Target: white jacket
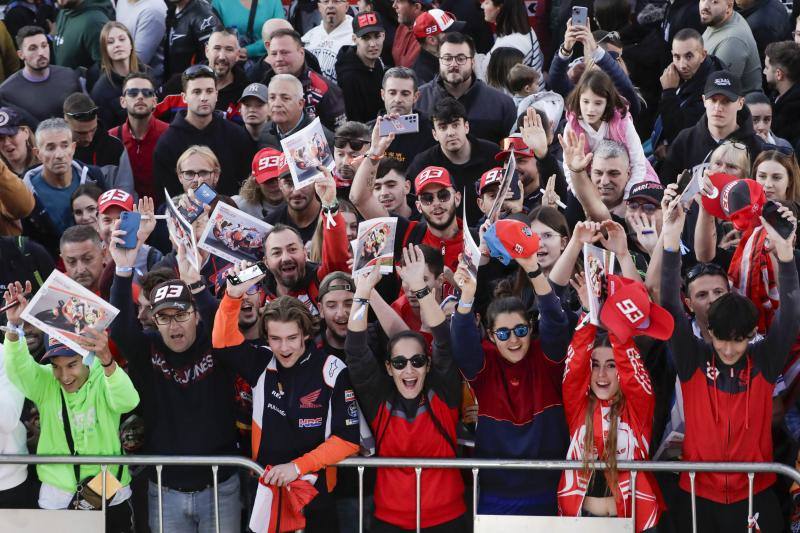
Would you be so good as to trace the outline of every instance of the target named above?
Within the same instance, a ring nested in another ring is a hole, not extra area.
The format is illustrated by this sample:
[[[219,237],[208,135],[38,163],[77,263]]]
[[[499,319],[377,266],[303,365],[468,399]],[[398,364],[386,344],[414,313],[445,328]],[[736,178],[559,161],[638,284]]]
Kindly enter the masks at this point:
[[[0,345],[0,454],[7,455],[28,454],[26,439],[26,429],[20,418],[23,408],[24,396],[9,380],[5,371],[2,345]],[[11,489],[18,486],[27,479],[27,465],[0,465],[0,491]]]
[[[477,77],[486,83],[487,71],[492,52],[496,49],[502,47],[516,48],[524,54],[524,58],[523,63],[534,68],[539,71],[540,75],[539,90],[544,90],[544,77],[542,74],[543,60],[543,56],[535,31],[531,30],[528,34],[515,33],[496,38],[491,50],[486,54],[476,54],[475,63],[476,61],[475,72]]]
[[[322,23],[309,30],[306,34],[302,36],[302,40],[307,50],[315,55],[318,60],[322,74],[332,80],[336,81],[336,72],[335,68],[338,53],[342,46],[354,44],[353,38],[352,17],[347,15],[344,21],[331,32],[327,33]]]

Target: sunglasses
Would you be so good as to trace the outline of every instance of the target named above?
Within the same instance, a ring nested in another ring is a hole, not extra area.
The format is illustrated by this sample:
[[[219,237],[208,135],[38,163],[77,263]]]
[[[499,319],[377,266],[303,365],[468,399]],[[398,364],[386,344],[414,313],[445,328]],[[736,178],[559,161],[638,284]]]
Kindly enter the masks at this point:
[[[366,145],[371,144],[371,141],[359,139],[353,139],[342,137],[335,137],[334,142],[335,148],[339,149],[343,149],[349,145],[351,149],[355,151],[359,151]]]
[[[426,355],[422,354],[416,354],[410,358],[406,358],[402,356],[396,356],[391,358],[390,361],[391,366],[396,370],[403,370],[407,365],[410,362],[413,368],[422,368],[427,365],[428,359]]]
[[[125,96],[132,98],[136,98],[141,94],[145,98],[150,98],[154,96],[156,92],[152,89],[146,88],[130,88],[125,90]]]
[[[626,202],[627,207],[635,211],[640,209],[648,215],[652,215],[658,210],[660,206],[649,202],[642,202],[634,200]]]
[[[97,107],[90,110],[79,112],[68,112],[64,113],[69,117],[80,122],[84,122],[92,120],[96,118],[98,109]]]
[[[524,338],[529,334],[530,330],[530,326],[526,324],[519,324],[511,328],[500,328],[493,330],[493,332],[497,339],[501,341],[506,341],[510,339],[512,333],[518,338]]]
[[[198,77],[212,77],[216,80],[216,76],[213,69],[209,66],[204,64],[196,64],[189,67],[183,72],[183,76],[186,80],[190,80],[194,79]]]
[[[247,296],[248,295],[253,295],[258,294],[261,290],[261,288],[259,284],[257,284],[252,286],[246,291]]]
[[[428,206],[432,204],[434,200],[434,196],[440,203],[444,203],[448,202],[451,198],[451,193],[449,189],[441,189],[435,193],[425,192],[419,194],[418,198],[421,204]]]
[[[727,279],[727,272],[720,266],[714,263],[698,263],[689,270],[685,277],[686,287],[699,277],[707,275],[714,275],[721,276]]]

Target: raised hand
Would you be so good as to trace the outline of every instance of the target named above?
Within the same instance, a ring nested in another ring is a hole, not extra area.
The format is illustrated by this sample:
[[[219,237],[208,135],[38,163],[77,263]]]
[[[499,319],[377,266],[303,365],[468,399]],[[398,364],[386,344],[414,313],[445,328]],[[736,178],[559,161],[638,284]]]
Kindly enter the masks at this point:
[[[459,258],[459,263],[456,271],[454,275],[454,281],[461,291],[461,301],[470,302],[474,300],[477,284],[477,280],[473,278],[469,271],[469,268],[463,257],[463,253]]]
[[[637,240],[647,253],[651,256],[659,238],[656,228],[655,219],[655,215],[649,216],[643,213],[635,212],[628,217],[627,221],[631,228],[635,232]]]
[[[137,236],[137,241],[144,243],[156,227],[155,210],[153,198],[148,197],[142,197],[138,202],[138,206],[134,206],[134,210],[139,212],[141,216],[141,220]]]
[[[8,284],[7,289],[3,295],[6,306],[15,301],[19,302],[17,305],[6,310],[7,321],[14,326],[22,326],[22,321],[21,316],[28,303],[27,297],[32,291],[32,287],[30,281],[26,281],[24,286],[18,281]]]
[[[232,298],[237,299],[242,298],[247,291],[252,287],[258,284],[265,276],[265,274],[261,274],[253,278],[238,285],[228,282],[226,288],[226,293]],[[243,261],[231,268],[231,273],[238,276],[239,273],[254,265],[254,263],[247,261]]]
[[[325,177],[316,179],[314,182],[314,187],[316,192],[323,206],[330,206],[336,203],[336,183],[329,169],[323,165],[318,167]]]
[[[86,327],[81,331],[81,335],[77,340],[81,347],[94,353],[96,357],[100,360],[102,364],[107,365],[111,362],[113,358],[108,343],[108,335],[104,330],[91,327]]]
[[[379,266],[376,265],[375,267],[368,271],[361,271],[355,280],[356,288],[354,296],[360,298],[368,299],[370,296],[373,289],[380,281],[382,277]]]
[[[593,244],[599,240],[602,236],[600,232],[601,228],[601,224],[599,222],[587,221],[579,221],[576,225],[573,231],[572,238],[575,239],[582,244],[588,243]]]
[[[548,148],[547,135],[542,123],[541,118],[533,107],[529,107],[523,119],[523,124],[520,130],[523,139],[526,145],[533,150],[536,157],[542,158],[547,154]]]
[[[367,152],[374,156],[379,157],[383,156],[395,138],[395,134],[393,133],[383,137],[380,136],[380,126],[382,120],[390,120],[395,118],[400,115],[394,114],[389,114],[384,116],[379,116],[376,121],[371,134],[371,146],[369,152]]]
[[[600,241],[607,250],[614,252],[617,257],[621,257],[628,253],[627,236],[624,228],[618,223],[611,220],[606,220],[600,225],[606,230],[607,236],[606,238],[601,235]]]
[[[793,246],[795,238],[797,226],[797,220],[793,215],[789,208],[781,205],[778,209],[778,214],[793,225],[793,229],[790,235],[785,238],[781,237],[774,227],[766,221],[764,217],[760,217],[762,224],[766,231],[770,242],[773,246],[777,258],[782,262],[791,261],[794,257],[794,248]]]
[[[133,249],[119,247],[124,243],[124,237],[127,232],[119,229],[121,220],[119,219],[114,222],[110,236],[108,246],[108,251],[114,261],[117,268],[134,268],[139,249],[143,242],[138,236],[141,231],[141,226],[138,234],[136,245]]]
[[[590,164],[593,156],[592,152],[585,153],[585,135],[582,133],[577,137],[573,131],[567,131],[566,136],[559,134],[559,141],[563,149],[563,160],[566,164],[568,168],[574,175],[583,172]]]
[[[426,266],[423,253],[420,247],[410,243],[403,251],[404,266],[399,269],[399,275],[412,291],[417,291],[423,289],[426,285],[424,278],[425,270]]]
[[[663,90],[675,89],[678,87],[680,80],[679,74],[676,68],[672,62],[665,69],[660,78],[660,82]]]
[[[544,190],[542,200],[541,202],[543,206],[551,207],[552,208],[557,209],[559,205],[560,199],[557,193],[555,191],[556,177],[555,173],[549,177]]]
[[[582,273],[576,273],[570,281],[570,284],[576,291],[583,309],[589,309],[589,303],[588,292],[584,277]]]
[[[174,240],[173,242],[176,246],[176,260],[178,267],[180,279],[189,285],[197,282],[202,279],[201,275],[197,268],[187,258],[188,253],[185,245],[179,241],[176,244]]]

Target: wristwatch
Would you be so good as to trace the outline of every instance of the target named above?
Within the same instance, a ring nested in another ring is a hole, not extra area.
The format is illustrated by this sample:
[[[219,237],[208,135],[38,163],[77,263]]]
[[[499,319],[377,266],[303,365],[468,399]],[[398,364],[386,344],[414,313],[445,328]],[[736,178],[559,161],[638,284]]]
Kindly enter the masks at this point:
[[[430,287],[426,286],[425,287],[421,289],[416,291],[412,291],[417,300],[420,300],[431,293],[432,291]]]
[[[533,279],[537,277],[542,274],[541,266],[537,266],[537,269],[533,271],[529,272],[527,272],[527,276],[531,279]]]
[[[206,286],[205,282],[202,279],[198,281],[188,285],[190,292],[194,293],[200,289],[204,289]]]

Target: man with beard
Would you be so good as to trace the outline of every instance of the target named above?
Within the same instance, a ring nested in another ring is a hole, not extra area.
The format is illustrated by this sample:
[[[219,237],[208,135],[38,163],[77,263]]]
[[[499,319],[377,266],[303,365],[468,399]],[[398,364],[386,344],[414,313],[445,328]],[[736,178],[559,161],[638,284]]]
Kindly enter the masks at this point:
[[[446,33],[442,40],[439,52],[439,73],[432,81],[421,86],[418,106],[425,114],[432,115],[436,103],[447,97],[455,97],[466,109],[467,117],[475,137],[497,143],[510,132],[516,123],[517,109],[511,97],[487,85],[474,76],[475,45],[470,37],[457,32]]]
[[[258,142],[261,133],[269,119],[268,94],[268,88],[262,84],[258,83],[252,83],[245,88],[238,102],[239,106],[239,113],[244,123],[246,130],[254,142]]]
[[[106,0],[57,0],[56,2],[60,8],[56,17],[56,27],[53,41],[54,47],[54,64],[74,69],[80,67],[88,68],[95,64],[99,64],[101,60],[100,45],[100,36],[103,26],[110,20],[114,19],[114,7]]]
[[[320,282],[329,272],[350,270],[347,264],[349,244],[344,219],[339,210],[333,178],[329,176],[325,180],[316,181],[313,186],[321,200],[325,219],[332,218],[332,222],[323,220],[323,239],[322,262],[318,264],[307,261],[303,237],[298,230],[289,225],[278,222],[267,237],[265,244],[265,262],[269,271],[263,282],[268,302],[280,296],[289,295],[297,298],[315,315],[319,314],[317,306]],[[310,186],[301,190],[311,190]],[[291,196],[287,203],[293,202]]]
[[[337,78],[336,64],[339,51],[342,47],[353,43],[353,18],[347,14],[349,3],[345,0],[318,0],[318,8],[322,16],[321,23],[304,34],[302,40],[306,48],[317,57],[321,68],[320,72],[325,76],[336,82]]]
[[[98,114],[98,107],[90,97],[80,91],[68,96],[63,105],[64,118],[71,129],[76,146],[75,159],[83,163],[102,167],[108,165],[119,166],[124,150],[122,143],[116,138],[110,136],[99,121]]]
[[[102,242],[98,233],[92,226],[86,225],[69,227],[62,235],[60,241],[60,251],[67,276],[71,279],[92,292],[99,294],[101,276],[104,266],[104,258]]]
[[[61,115],[63,102],[69,94],[82,90],[77,72],[72,69],[50,64],[50,46],[45,31],[36,25],[22,27],[16,37],[17,55],[24,64],[23,68],[6,79],[0,86],[0,101],[5,105],[12,106],[18,111],[22,110],[37,121],[41,121],[53,116]]]
[[[462,21],[457,21],[453,14],[437,9],[433,9],[417,17],[413,25],[413,33],[420,46],[420,52],[413,65],[413,69],[417,76],[420,83],[428,83],[435,77],[439,70],[439,51],[443,35],[454,31],[463,32],[466,24]]]
[[[743,94],[761,90],[762,83],[761,72],[761,64],[757,46],[751,30],[746,21],[740,14],[734,11],[734,0],[700,0],[699,5],[701,23],[706,26],[703,38],[705,48],[708,53],[717,57],[725,64],[728,71],[740,78]]]
[[[154,117],[153,113],[156,104],[155,85],[153,81],[147,74],[136,72],[128,75],[123,82],[120,106],[127,111],[127,119],[125,123],[109,130],[109,134],[119,139],[126,149],[133,173],[135,190],[139,197],[148,196],[156,200],[158,206],[164,201],[163,190],[158,190],[154,185],[153,157],[157,141],[170,125]]]
[[[562,165],[546,147],[548,146],[545,121],[534,108],[529,108],[526,114],[526,122],[529,126],[522,129],[530,135],[514,134],[502,140],[501,145],[502,151],[495,155],[495,161],[504,165],[513,151],[515,156],[516,166],[522,188],[522,195],[524,207],[528,212],[541,205],[544,186],[542,175],[547,179],[552,175],[556,176],[554,192],[561,198],[566,198],[567,192],[566,180],[563,175]],[[536,151],[530,146],[538,146],[543,156],[536,158]],[[535,127],[531,127],[531,123],[536,123]]]
[[[320,312],[325,325],[322,335],[321,349],[327,353],[340,357],[344,357],[344,345],[347,332],[347,325],[350,312],[352,307],[355,287],[352,277],[344,272],[336,271],[325,276],[320,285],[318,299]]]
[[[476,186],[482,174],[495,166],[494,156],[500,151],[498,144],[470,135],[472,123],[467,120],[467,112],[463,105],[454,98],[447,97],[438,101],[432,109],[431,120],[433,124],[432,134],[438,144],[417,155],[408,168],[407,176],[416,176],[426,167],[436,166],[445,168],[453,178],[455,190],[465,194],[468,225],[475,226],[482,215],[478,208]]]
[[[334,153],[337,187],[348,193],[356,171],[363,164],[364,156],[371,145],[370,132],[366,125],[360,122],[350,121],[339,127],[334,134]]]
[[[765,66],[764,71],[767,85],[776,91],[774,104],[772,128],[776,135],[786,139],[795,147],[800,143],[800,128],[797,124],[796,118],[800,109],[800,44],[792,41],[772,42],[766,48]]]
[[[280,224],[289,226],[296,230],[300,236],[303,243],[310,242],[316,229],[318,219],[321,212],[321,205],[312,187],[308,186],[299,189],[295,189],[291,175],[283,175],[279,179],[279,186],[285,200],[284,204],[269,213],[263,220],[273,225]]]

